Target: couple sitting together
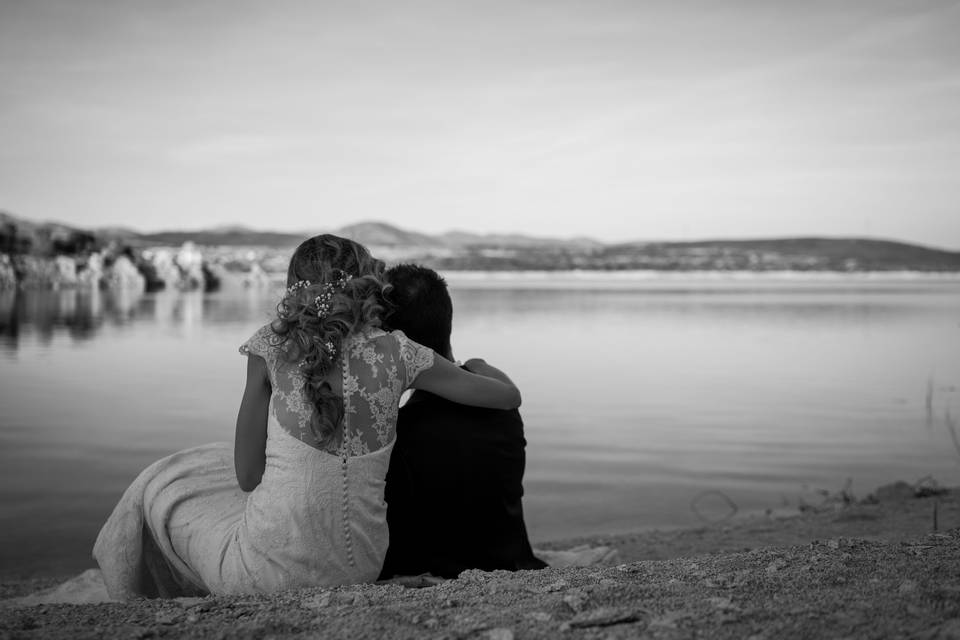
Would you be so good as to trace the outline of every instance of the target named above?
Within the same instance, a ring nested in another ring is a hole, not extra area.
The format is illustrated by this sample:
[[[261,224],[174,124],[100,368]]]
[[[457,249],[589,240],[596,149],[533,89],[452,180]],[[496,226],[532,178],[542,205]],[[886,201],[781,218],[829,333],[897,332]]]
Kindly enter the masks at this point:
[[[311,586],[330,586],[427,573],[452,578],[465,569],[538,569],[547,565],[533,555],[524,525],[521,501],[525,457],[520,392],[505,374],[479,358],[455,364],[450,343],[452,304],[443,279],[430,269],[405,264],[388,270],[361,245],[336,236],[323,234],[301,243],[290,261],[286,291],[273,321],[257,331],[240,349],[247,357],[247,381],[238,413],[235,444],[217,443],[179,452],[150,465],[129,487],[98,536],[94,551],[111,598],[269,592]],[[407,389],[416,390],[401,409],[401,397]]]

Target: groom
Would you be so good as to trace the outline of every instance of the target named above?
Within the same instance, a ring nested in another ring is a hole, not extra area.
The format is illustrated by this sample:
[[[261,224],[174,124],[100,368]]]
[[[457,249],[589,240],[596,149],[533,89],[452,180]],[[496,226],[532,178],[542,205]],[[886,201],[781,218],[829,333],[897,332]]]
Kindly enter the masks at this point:
[[[416,391],[399,413],[397,433],[386,482],[390,543],[381,578],[427,573],[452,578],[467,569],[539,569],[547,565],[533,555],[524,524],[521,501],[525,457],[523,427],[519,412],[461,406],[424,391]],[[452,303],[444,281],[434,270],[414,265],[399,265],[385,274],[394,288],[390,300],[397,306],[387,318],[388,329],[401,329],[409,338],[433,349],[438,355],[454,361],[451,347]]]

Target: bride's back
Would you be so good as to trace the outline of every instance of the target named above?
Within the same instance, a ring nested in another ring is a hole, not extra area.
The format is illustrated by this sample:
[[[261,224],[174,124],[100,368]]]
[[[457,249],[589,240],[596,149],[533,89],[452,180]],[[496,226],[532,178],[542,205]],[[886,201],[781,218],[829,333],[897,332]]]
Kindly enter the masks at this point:
[[[276,334],[270,325],[265,325],[241,348],[241,353],[264,357],[272,389],[269,414],[286,433],[312,447],[340,457],[350,457],[368,454],[386,447],[394,439],[399,398],[420,372],[433,364],[433,350],[408,340],[401,331],[387,333],[377,328],[368,328],[346,338],[336,365],[322,378],[333,394],[343,399],[343,417],[331,435],[322,441],[312,427],[317,409],[309,400],[305,391],[307,380],[299,364],[285,358],[283,337]]]

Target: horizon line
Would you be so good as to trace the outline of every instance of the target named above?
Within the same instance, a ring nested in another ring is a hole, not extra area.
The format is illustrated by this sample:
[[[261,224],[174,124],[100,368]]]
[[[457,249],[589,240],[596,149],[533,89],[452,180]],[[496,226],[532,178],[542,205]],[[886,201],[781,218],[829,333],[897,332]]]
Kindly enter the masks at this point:
[[[193,228],[171,228],[149,231],[126,225],[78,226],[54,220],[36,220],[13,214],[8,210],[0,209],[0,213],[19,220],[23,220],[39,225],[55,225],[94,232],[114,230],[130,231],[139,235],[154,235],[172,233],[194,233],[227,232],[231,230],[241,230],[246,232],[294,235],[301,235],[305,238],[322,233],[330,233],[344,228],[365,224],[376,224],[407,232],[436,238],[455,233],[464,233],[479,236],[516,236],[539,240],[551,240],[567,242],[587,241],[606,246],[630,244],[663,244],[667,243],[686,244],[721,242],[741,242],[803,240],[862,240],[895,243],[960,254],[960,247],[955,248],[896,238],[865,235],[806,234],[767,236],[733,236],[727,237],[707,236],[694,239],[635,239],[608,241],[580,234],[571,236],[535,235],[519,231],[472,231],[461,228],[452,228],[437,232],[429,232],[400,226],[380,220],[368,219],[361,220],[330,229],[317,229],[310,231],[299,229],[292,230],[260,228],[237,224],[230,224]]]

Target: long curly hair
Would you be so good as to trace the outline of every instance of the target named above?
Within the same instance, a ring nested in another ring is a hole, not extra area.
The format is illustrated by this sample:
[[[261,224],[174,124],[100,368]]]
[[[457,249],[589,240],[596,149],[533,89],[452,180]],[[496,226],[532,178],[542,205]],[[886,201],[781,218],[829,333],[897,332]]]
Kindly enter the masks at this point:
[[[289,363],[298,363],[305,382],[304,393],[316,410],[311,418],[310,428],[319,443],[326,444],[332,438],[344,415],[343,398],[335,393],[325,378],[341,360],[344,342],[348,336],[367,328],[380,326],[385,306],[385,295],[390,288],[383,278],[385,263],[372,257],[366,248],[356,242],[330,234],[323,234],[307,239],[296,249],[289,264],[287,280],[288,287],[277,308],[277,318],[271,325],[274,332],[282,338],[281,349]]]

